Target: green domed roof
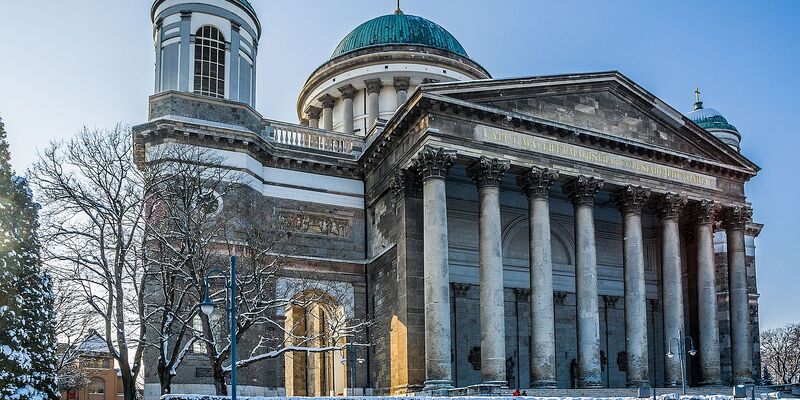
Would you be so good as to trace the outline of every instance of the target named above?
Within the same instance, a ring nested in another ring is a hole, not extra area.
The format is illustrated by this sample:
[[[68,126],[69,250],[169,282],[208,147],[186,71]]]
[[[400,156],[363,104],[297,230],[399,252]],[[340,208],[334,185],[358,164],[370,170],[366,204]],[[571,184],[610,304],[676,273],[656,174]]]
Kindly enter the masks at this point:
[[[429,47],[450,52],[463,57],[468,58],[466,51],[453,35],[436,23],[421,17],[398,13],[378,17],[361,24],[352,31],[341,41],[332,54],[331,59],[353,51],[373,46],[390,45],[412,45]]]
[[[701,127],[707,130],[718,129],[730,130],[732,131],[739,132],[733,125],[729,123],[723,115],[713,108],[702,108],[702,102],[698,101],[695,105],[695,109],[687,115],[691,120]]]
[[[236,1],[244,6],[248,9],[255,14],[256,12],[248,0],[236,0]]]

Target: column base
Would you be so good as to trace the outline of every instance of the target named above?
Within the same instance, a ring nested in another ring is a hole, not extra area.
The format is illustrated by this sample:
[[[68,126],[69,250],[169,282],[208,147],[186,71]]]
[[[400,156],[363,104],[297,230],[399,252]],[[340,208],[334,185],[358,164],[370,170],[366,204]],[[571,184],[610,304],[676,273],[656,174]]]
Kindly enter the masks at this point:
[[[579,388],[590,389],[603,388],[603,386],[602,381],[587,381],[583,382],[580,382],[578,385]]]
[[[507,387],[503,381],[503,385],[496,383],[487,382],[475,385],[471,385],[466,387],[463,395],[470,396],[497,396],[501,395],[501,390],[503,387]]]
[[[557,387],[557,382],[554,380],[541,380],[537,381],[533,381],[529,384],[531,388],[552,389],[556,389]]]
[[[636,380],[634,381],[630,381],[626,382],[626,387],[633,388],[637,388],[645,386],[649,386],[649,380]]]
[[[427,392],[429,391],[433,392],[434,391],[446,391],[453,388],[452,380],[425,380],[423,391]]]

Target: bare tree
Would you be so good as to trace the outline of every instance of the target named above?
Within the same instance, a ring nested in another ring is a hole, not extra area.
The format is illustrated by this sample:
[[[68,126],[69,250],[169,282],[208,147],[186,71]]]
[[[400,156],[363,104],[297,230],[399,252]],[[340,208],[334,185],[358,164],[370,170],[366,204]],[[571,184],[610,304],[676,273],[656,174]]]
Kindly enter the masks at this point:
[[[148,276],[154,284],[147,287],[156,291],[146,304],[148,329],[159,334],[147,336],[146,345],[158,350],[158,369],[162,394],[169,393],[172,380],[187,352],[201,342],[212,371],[217,395],[227,395],[225,380],[231,369],[229,327],[219,311],[211,316],[200,313],[197,306],[205,296],[204,281],[211,270],[218,269],[226,273],[230,255],[237,255],[240,260],[236,283],[239,289],[235,300],[237,308],[237,342],[250,353],[237,362],[237,367],[246,367],[288,351],[325,352],[341,347],[346,335],[364,328],[365,324],[345,323],[345,313],[337,313],[338,318],[327,318],[326,335],[339,335],[337,340],[324,340],[319,337],[302,338],[279,321],[278,314],[291,305],[300,306],[332,300],[332,290],[307,291],[303,296],[295,296],[305,284],[320,290],[320,283],[299,274],[279,285],[284,259],[293,253],[301,240],[293,237],[274,223],[273,209],[261,194],[247,185],[248,177],[224,166],[225,161],[211,150],[183,144],[162,144],[148,152],[150,170],[160,174],[148,203]],[[217,274],[209,278],[211,298],[221,305],[231,301]],[[195,329],[192,323],[194,318],[200,318],[202,329]]]
[[[79,347],[91,329],[98,324],[98,319],[92,309],[85,303],[82,295],[75,284],[69,280],[61,278],[58,274],[53,274],[54,280],[54,309],[56,313],[56,336],[58,340],[58,348],[56,366],[56,371],[60,391],[66,391],[85,387],[89,384],[88,376],[78,363]],[[54,272],[58,273],[57,268]]]
[[[797,383],[800,382],[800,324],[789,324],[782,327],[770,329],[761,332],[760,340],[762,361],[765,366],[765,376],[769,375],[778,382],[785,384]]]
[[[144,326],[140,320],[143,309],[143,276],[140,244],[143,238],[143,201],[148,186],[144,174],[134,166],[132,142],[129,129],[119,125],[108,131],[84,129],[73,138],[66,141],[53,143],[41,153],[29,172],[39,202],[43,205],[41,234],[45,250],[44,256],[47,263],[62,270],[61,275],[74,282],[85,303],[89,305],[104,327],[104,339],[120,370],[125,400],[136,399],[136,379],[140,371],[143,347],[136,345],[136,340],[144,335]]]

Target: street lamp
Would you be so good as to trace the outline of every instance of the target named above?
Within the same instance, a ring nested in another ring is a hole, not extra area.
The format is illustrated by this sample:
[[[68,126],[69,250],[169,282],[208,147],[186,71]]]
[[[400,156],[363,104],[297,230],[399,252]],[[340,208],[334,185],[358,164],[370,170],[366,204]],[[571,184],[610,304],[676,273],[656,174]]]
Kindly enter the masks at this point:
[[[357,348],[354,343],[347,343],[344,347],[347,348],[347,358],[342,358],[340,363],[344,364],[347,363],[350,369],[351,373],[349,374],[350,380],[350,387],[352,392],[351,396],[355,396],[356,372],[355,363],[362,364],[366,361],[362,358],[356,358],[356,350]],[[345,350],[343,348],[339,351]]]
[[[686,388],[686,362],[685,357],[687,341],[690,346],[688,353],[690,356],[694,356],[698,353],[694,347],[692,338],[688,335],[684,336],[680,330],[677,338],[674,337],[670,339],[668,349],[666,356],[669,358],[673,358],[675,354],[672,351],[672,344],[674,340],[677,345],[677,353],[679,357],[681,372],[681,379],[683,395],[687,395]]]
[[[200,310],[208,316],[215,310],[216,305],[211,299],[209,295],[209,279],[214,275],[218,277],[222,277],[226,279],[225,288],[229,290],[230,297],[226,299],[226,305],[225,310],[230,326],[231,356],[231,400],[237,400],[237,394],[236,367],[237,360],[236,351],[236,329],[237,325],[236,316],[236,266],[237,256],[230,256],[230,271],[227,275],[221,270],[214,268],[208,271],[205,276],[203,281],[205,294],[205,298],[199,305]],[[227,304],[231,305],[228,308]]]

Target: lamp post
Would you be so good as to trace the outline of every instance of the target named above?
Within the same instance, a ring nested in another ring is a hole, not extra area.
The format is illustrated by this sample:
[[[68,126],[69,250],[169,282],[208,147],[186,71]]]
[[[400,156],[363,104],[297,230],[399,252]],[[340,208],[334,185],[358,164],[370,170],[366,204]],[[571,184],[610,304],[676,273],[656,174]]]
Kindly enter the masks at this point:
[[[343,365],[347,363],[350,369],[349,380],[350,378],[350,387],[353,392],[350,396],[354,396],[356,395],[354,391],[356,383],[356,369],[355,363],[362,364],[366,361],[362,358],[356,358],[355,350],[357,347],[352,343],[348,343],[344,346],[347,348],[347,358],[342,357],[341,362]],[[347,395],[345,389],[345,396]],[[343,351],[343,349],[339,351]]]
[[[230,256],[230,271],[228,275],[219,269],[213,268],[206,273],[203,283],[204,283],[205,297],[202,303],[199,304],[201,311],[208,316],[215,310],[216,304],[210,299],[209,292],[209,279],[213,275],[224,277],[226,280],[225,288],[229,290],[230,297],[226,299],[226,305],[225,310],[230,326],[231,356],[231,400],[237,400],[237,394],[236,365],[237,362],[236,349],[236,329],[237,325],[236,314],[236,266],[237,256]]]
[[[679,357],[681,370],[681,379],[683,395],[686,395],[686,362],[685,357],[687,341],[690,346],[688,353],[691,356],[695,356],[697,352],[694,347],[692,338],[687,335],[683,335],[682,331],[678,331],[678,338],[674,337],[670,339],[667,355],[668,358],[673,358],[674,354],[672,351],[672,344],[674,340],[677,345],[677,352]]]

